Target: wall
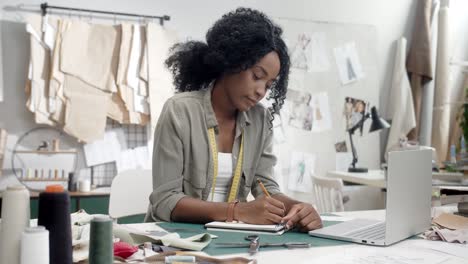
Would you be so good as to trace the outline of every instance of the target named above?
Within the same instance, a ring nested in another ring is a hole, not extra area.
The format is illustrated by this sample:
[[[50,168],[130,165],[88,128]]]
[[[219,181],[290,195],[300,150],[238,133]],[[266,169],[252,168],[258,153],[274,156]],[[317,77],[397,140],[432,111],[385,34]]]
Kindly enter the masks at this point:
[[[388,90],[393,66],[394,47],[393,42],[403,35],[410,39],[410,34],[414,20],[416,0],[387,0],[383,1],[367,0],[355,0],[351,1],[341,0],[294,0],[288,1],[285,7],[285,1],[257,0],[244,0],[240,1],[230,0],[222,1],[210,0],[188,1],[177,0],[165,1],[151,1],[135,0],[131,1],[117,0],[102,0],[98,1],[84,0],[59,0],[49,1],[49,5],[54,5],[157,15],[167,14],[171,16],[171,21],[166,24],[177,30],[183,38],[203,39],[207,29],[224,13],[240,6],[244,6],[258,8],[274,18],[281,17],[323,21],[328,21],[374,25],[377,29],[378,39],[376,45],[378,61],[379,86],[374,89]],[[19,136],[34,125],[31,113],[27,111],[24,105],[26,101],[23,88],[26,75],[28,56],[28,40],[26,34],[11,33],[16,32],[21,28],[21,13],[4,10],[22,3],[24,8],[38,9],[41,1],[26,0],[22,1],[4,0],[0,3],[2,17],[6,21],[3,26],[2,36],[8,35],[12,37],[2,38],[3,50],[3,77],[4,101],[0,103],[0,127],[5,127],[10,133],[7,146],[11,148]],[[382,99],[379,105],[384,105]],[[462,2],[463,0],[453,1]]]

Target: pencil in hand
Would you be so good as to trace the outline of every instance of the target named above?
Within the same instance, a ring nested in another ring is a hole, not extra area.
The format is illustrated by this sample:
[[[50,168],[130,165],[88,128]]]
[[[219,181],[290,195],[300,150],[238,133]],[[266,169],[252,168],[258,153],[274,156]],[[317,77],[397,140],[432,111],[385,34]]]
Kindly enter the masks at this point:
[[[261,188],[265,196],[270,197],[271,197],[271,196],[263,184],[260,179],[257,179],[257,181]]]

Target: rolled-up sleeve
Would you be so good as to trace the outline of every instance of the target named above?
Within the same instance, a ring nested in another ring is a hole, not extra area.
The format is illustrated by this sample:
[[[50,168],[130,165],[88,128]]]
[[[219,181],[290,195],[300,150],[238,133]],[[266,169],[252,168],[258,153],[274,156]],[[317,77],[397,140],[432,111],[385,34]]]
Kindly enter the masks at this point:
[[[183,146],[181,136],[180,119],[178,118],[175,104],[173,100],[169,99],[164,106],[155,129],[152,168],[153,184],[153,191],[150,196],[150,205],[148,214],[145,220],[154,221],[170,221],[172,211],[175,207],[179,200],[185,196],[182,189],[183,183]]]
[[[260,179],[269,193],[273,195],[281,193],[279,187],[278,183],[273,179],[273,174],[274,172],[273,167],[276,165],[277,159],[273,152],[273,131],[269,127],[269,123],[264,123],[264,138],[265,138],[261,155],[256,169],[255,178],[252,184],[252,193],[254,197],[263,195],[263,191],[257,183],[257,179]]]

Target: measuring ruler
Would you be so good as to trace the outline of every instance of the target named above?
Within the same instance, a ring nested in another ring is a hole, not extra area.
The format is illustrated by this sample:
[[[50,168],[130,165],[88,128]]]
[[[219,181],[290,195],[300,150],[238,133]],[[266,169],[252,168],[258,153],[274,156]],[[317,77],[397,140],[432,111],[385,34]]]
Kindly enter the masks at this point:
[[[239,154],[237,164],[234,173],[234,175],[227,202],[233,202],[236,198],[239,187],[240,179],[242,173],[243,153],[244,137],[242,132],[240,149],[239,150]],[[213,157],[213,167],[214,165],[213,172],[214,172],[213,179],[211,197],[212,202],[213,200],[215,187],[216,185],[216,180],[218,172],[218,153],[216,141],[214,128],[209,128],[208,130],[209,142]]]

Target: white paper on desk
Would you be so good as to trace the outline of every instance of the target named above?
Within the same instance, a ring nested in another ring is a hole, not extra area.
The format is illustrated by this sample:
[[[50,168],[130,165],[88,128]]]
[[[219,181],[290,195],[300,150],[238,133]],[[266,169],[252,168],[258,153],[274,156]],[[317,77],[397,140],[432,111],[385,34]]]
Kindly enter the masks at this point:
[[[116,160],[117,173],[127,170],[134,169],[150,169],[148,150],[149,149],[145,146],[139,147],[132,149],[127,149],[122,151],[118,156]]]
[[[446,254],[463,258],[468,260],[468,244],[449,243],[442,241],[433,241],[421,239],[409,239],[398,243],[398,247],[410,248],[425,249]]]
[[[314,259],[314,263],[341,264],[361,263],[384,264],[392,264],[396,263],[401,264],[438,264],[451,258],[450,256],[438,253],[425,249],[404,248],[395,246],[384,248],[377,248],[365,246],[357,246],[348,248],[338,251],[334,254],[319,257]],[[302,262],[305,263],[310,263],[310,259],[309,262]]]
[[[348,152],[337,152],[336,155],[336,171],[347,171],[350,166],[350,165],[352,162],[353,156],[352,158],[352,153]]]
[[[105,132],[104,137],[91,143],[85,144],[83,147],[87,166],[93,166],[99,164],[107,163],[115,161],[119,156],[122,150],[127,149],[123,128],[117,128]]]
[[[313,95],[309,104],[311,106],[313,119],[312,132],[321,132],[329,130],[332,128],[331,114],[329,104],[328,95],[326,92],[322,92]]]
[[[343,85],[356,81],[364,77],[365,75],[362,68],[357,51],[356,46],[354,42],[349,42],[341,46],[334,48],[335,59],[338,69],[340,80]]]
[[[290,172],[288,183],[288,189],[291,190],[303,192],[311,192],[312,188],[312,184],[311,175],[313,175],[315,170],[315,162],[316,158],[315,154],[306,153],[300,152],[293,152],[291,157]]]

